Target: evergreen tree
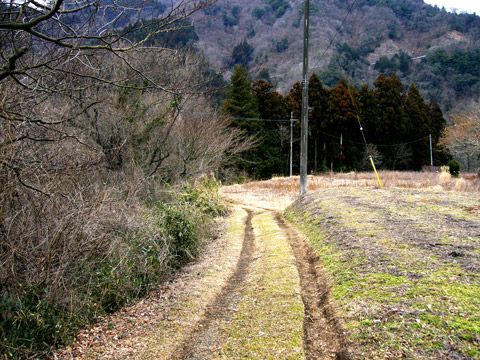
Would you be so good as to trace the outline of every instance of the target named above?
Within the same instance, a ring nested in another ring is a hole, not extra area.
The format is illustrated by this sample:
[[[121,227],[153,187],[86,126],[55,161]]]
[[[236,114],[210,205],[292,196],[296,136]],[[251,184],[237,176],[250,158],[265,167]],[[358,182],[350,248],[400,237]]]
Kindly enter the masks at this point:
[[[446,121],[441,110],[440,105],[436,102],[432,101],[429,105],[430,117],[431,118],[429,131],[432,135],[433,140],[436,145],[439,141],[441,137],[446,125]]]
[[[447,149],[439,142],[444,132],[446,125],[446,121],[443,115],[443,113],[438,103],[433,101],[429,104],[430,116],[430,127],[429,131],[432,136],[433,147],[434,163],[436,166],[445,164],[451,159],[451,155]]]
[[[358,104],[352,92],[354,91],[349,85],[346,79],[343,76],[338,85],[330,90],[330,111],[331,115],[330,122],[333,135],[337,136],[337,153],[333,153],[334,159],[340,162],[339,167],[346,169],[354,169],[359,167],[361,150],[356,142],[360,144],[361,136],[358,124]]]
[[[428,138],[431,127],[430,107],[425,102],[414,82],[409,87],[405,100],[404,110],[408,120],[407,138],[412,139],[409,141],[416,141],[411,144],[413,154],[410,168],[414,170],[420,170],[423,166],[431,164],[430,163],[429,138]]]
[[[229,63],[230,66],[239,65],[247,67],[248,63],[252,60],[253,48],[245,39],[242,42],[235,46],[232,52],[232,58],[230,64]]]
[[[258,106],[248,70],[238,64],[234,70],[230,80],[231,84],[226,93],[226,98],[222,103],[221,111],[225,116],[234,118],[232,125],[241,129],[250,136],[256,136],[259,140],[262,129],[262,124],[258,121],[250,120],[258,118]],[[229,165],[240,171],[244,171],[251,175],[255,173],[257,163],[261,160],[258,156],[258,150],[256,147],[242,153],[241,158],[237,159]]]
[[[310,114],[310,123],[312,128],[319,128],[317,129],[326,128],[328,120],[328,116],[330,98],[329,90],[324,87],[318,75],[315,73],[310,77],[309,84],[309,106],[313,108]]]
[[[326,159],[326,153],[327,141],[330,141],[326,134],[329,121],[329,109],[330,95],[328,90],[323,85],[318,75],[315,73],[309,78],[309,106],[313,108],[309,115],[310,138],[308,142],[309,146],[309,159],[310,167],[314,172],[327,170]]]
[[[254,93],[250,77],[248,70],[240,65],[237,65],[234,69],[230,81],[231,85],[226,92],[226,98],[222,103],[222,112],[227,116],[247,118],[258,118],[258,107]]]
[[[269,178],[275,174],[283,174],[286,168],[288,157],[288,152],[287,143],[283,137],[281,125],[277,122],[261,121],[262,130],[260,143],[255,149],[258,156],[261,160],[257,165],[255,172],[255,176],[261,178]],[[273,85],[262,79],[254,82],[253,87],[257,102],[260,116],[263,119],[281,120],[286,118],[287,108],[286,104],[282,95],[276,91],[272,91]]]
[[[361,88],[358,93],[358,97],[360,117],[366,139],[368,143],[378,144],[380,143],[378,139],[381,138],[380,130],[381,132],[379,106],[377,100],[374,90],[369,89],[368,85],[364,84]]]
[[[253,88],[258,106],[259,116],[264,119],[285,119],[287,116],[287,105],[282,95],[276,91],[272,91],[273,85],[265,80],[261,79],[254,82]]]
[[[403,86],[398,76],[394,73],[391,77],[387,77],[381,73],[374,83],[376,88],[375,92],[379,109],[379,122],[377,139],[379,144],[385,144],[389,145],[405,143],[411,139],[407,139],[408,120],[403,107]],[[384,148],[384,155],[386,166],[392,169],[407,169],[410,163],[412,154],[410,148],[403,146],[390,146]]]
[[[284,97],[287,104],[288,112],[293,113],[293,117],[299,121],[295,122],[293,134],[294,139],[293,148],[293,172],[299,174],[300,154],[300,143],[301,125],[300,118],[301,120],[302,97],[302,87],[301,83],[297,81],[290,90],[288,94]]]
[[[372,156],[375,162],[375,166],[379,167],[383,161],[382,147],[374,146],[381,143],[377,140],[382,138],[381,132],[379,108],[374,90],[369,89],[368,85],[364,84],[358,92],[357,97],[359,105],[359,113],[365,139],[369,145],[368,144],[368,149],[364,149],[363,158],[363,167],[371,168],[368,160],[368,156]]]
[[[290,90],[289,92],[290,93],[285,96],[286,104],[287,102],[288,111],[293,113],[294,118],[299,119],[300,119],[301,115],[302,101],[302,87],[301,83],[297,81]]]
[[[374,83],[376,90],[376,95],[380,113],[381,127],[381,133],[385,134],[382,143],[390,144],[406,140],[406,136],[407,128],[406,119],[403,108],[403,86],[398,76],[394,72],[393,76],[387,77],[381,73]]]

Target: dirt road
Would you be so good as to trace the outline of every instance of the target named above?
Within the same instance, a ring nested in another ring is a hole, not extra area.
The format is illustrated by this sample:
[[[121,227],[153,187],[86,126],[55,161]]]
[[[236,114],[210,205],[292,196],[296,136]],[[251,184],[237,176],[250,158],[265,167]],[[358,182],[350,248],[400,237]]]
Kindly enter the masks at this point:
[[[280,211],[289,201],[276,199],[272,202],[229,194],[233,209],[222,237],[208,245],[199,261],[189,266],[175,279],[163,288],[137,304],[101,321],[98,325],[79,334],[73,346],[56,355],[58,359],[80,358],[85,359],[325,359],[346,359],[346,343],[330,300],[329,290],[317,256],[304,240],[283,218]]]

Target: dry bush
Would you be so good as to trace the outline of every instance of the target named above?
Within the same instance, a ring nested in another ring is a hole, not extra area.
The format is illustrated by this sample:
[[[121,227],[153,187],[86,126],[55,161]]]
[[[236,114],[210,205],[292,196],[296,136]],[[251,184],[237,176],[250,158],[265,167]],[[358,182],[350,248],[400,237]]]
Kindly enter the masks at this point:
[[[440,143],[444,146],[449,149],[452,154],[456,154],[456,159],[461,163],[462,169],[475,170],[480,164],[480,109],[475,110],[455,116],[452,116],[450,120],[451,125],[446,127],[440,140]]]
[[[2,182],[7,182],[10,186],[1,190],[3,219],[0,225],[1,244],[0,249],[0,353],[22,358],[39,354],[66,341],[73,335],[76,328],[89,322],[97,315],[115,310],[156,286],[174,271],[194,257],[198,252],[202,241],[214,228],[210,219],[219,214],[217,199],[213,197],[215,186],[204,182],[196,187],[183,187],[179,193],[167,191],[144,176],[144,172],[133,163],[124,164],[122,171],[112,171],[99,164],[80,164],[68,167],[72,149],[80,160],[82,149],[69,144],[53,143],[48,146],[65,155],[65,160],[58,156],[56,165],[66,163],[60,171],[53,171],[35,179],[35,188],[25,186],[30,179],[26,170],[22,171],[23,183],[19,181],[16,174],[10,174],[10,178],[2,176]],[[8,171],[2,171],[2,175],[9,175]],[[152,206],[146,207],[148,201]]]
[[[212,227],[210,220],[217,213],[211,209],[218,204],[211,195],[216,188],[211,183],[199,189],[185,187],[180,194],[165,190],[162,180],[173,180],[200,175],[201,169],[217,170],[230,155],[240,151],[246,143],[241,134],[228,130],[228,123],[209,112],[208,101],[197,94],[184,92],[182,96],[171,91],[160,93],[136,81],[131,68],[119,66],[114,73],[108,64],[102,77],[117,75],[129,81],[124,87],[91,86],[84,78],[84,90],[74,94],[39,94],[23,89],[0,88],[4,96],[0,106],[0,260],[0,353],[6,356],[26,358],[44,352],[68,339],[76,329],[104,311],[112,311],[152,288],[196,254],[203,238]],[[169,54],[157,59],[148,58],[153,68],[162,69],[153,75],[172,88],[184,86],[188,81],[201,83],[194,73],[198,58]],[[191,102],[195,113],[179,121],[179,110]],[[184,157],[178,150],[179,139],[189,146],[189,157]],[[25,112],[29,107],[29,119],[15,116]],[[130,65],[139,65],[132,57]]]
[[[143,209],[137,195],[144,185],[144,180],[126,171],[119,176],[103,169],[102,155],[71,138],[61,141],[20,141],[3,147],[0,178],[2,185],[0,193],[1,205],[0,234],[0,296],[1,300],[0,317],[0,351],[15,357],[25,357],[29,354],[34,354],[47,345],[53,346],[60,343],[72,333],[72,329],[90,319],[102,306],[102,299],[106,293],[106,287],[99,286],[98,273],[114,256],[118,260],[124,258],[128,247],[123,236],[139,230],[144,222],[142,215]]]
[[[452,177],[451,178],[451,174],[446,170],[442,169],[441,173],[439,175],[439,182],[440,184],[444,184],[450,182]]]
[[[166,18],[144,28],[144,39],[123,41],[121,29],[126,19],[137,20],[137,16],[123,17],[141,10],[108,3],[73,4],[66,13],[57,13],[65,3],[55,2],[29,8],[32,2],[20,3],[12,2],[2,7],[1,36],[4,41],[0,91],[0,357],[38,358],[42,352],[66,340],[74,330],[103,311],[110,311],[149,289],[183,261],[177,249],[190,254],[195,251],[177,242],[185,240],[175,226],[176,219],[181,219],[197,237],[204,235],[196,222],[208,227],[202,213],[180,195],[166,195],[158,180],[178,179],[182,169],[163,161],[176,157],[177,139],[172,139],[182,105],[190,98],[197,99],[201,87],[209,81],[202,58],[189,51],[171,51],[161,47],[143,48],[144,42],[154,32],[162,31],[216,1],[197,2],[188,0],[172,6]],[[229,134],[225,141],[238,141],[225,128],[226,124],[217,121],[216,135]],[[97,32],[103,10],[116,19],[104,23],[101,32]],[[225,145],[214,150],[208,156],[217,159],[225,155]],[[208,108],[207,100],[201,98],[196,106]],[[154,203],[168,203],[162,210],[154,209]],[[77,13],[76,22],[66,18]],[[221,161],[210,164],[213,170]]]

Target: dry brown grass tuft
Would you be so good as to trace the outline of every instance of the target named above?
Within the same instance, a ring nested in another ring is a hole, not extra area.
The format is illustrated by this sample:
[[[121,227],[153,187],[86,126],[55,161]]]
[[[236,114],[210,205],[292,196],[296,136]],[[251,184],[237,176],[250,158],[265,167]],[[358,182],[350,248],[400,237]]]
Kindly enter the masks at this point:
[[[431,189],[449,191],[457,191],[476,192],[480,191],[480,181],[470,174],[463,175],[457,179],[451,177],[449,173],[443,171],[439,173],[431,172],[414,172],[380,171],[379,175],[383,187],[388,188]],[[275,199],[275,209],[283,209],[299,195],[299,176],[279,177],[266,181],[254,181],[246,184],[223,187],[221,191],[233,201],[237,201],[246,197],[253,197],[267,207],[272,208],[271,200]],[[379,187],[374,172],[351,172],[349,173],[329,173],[313,176],[308,176],[308,192],[323,189],[345,187]]]

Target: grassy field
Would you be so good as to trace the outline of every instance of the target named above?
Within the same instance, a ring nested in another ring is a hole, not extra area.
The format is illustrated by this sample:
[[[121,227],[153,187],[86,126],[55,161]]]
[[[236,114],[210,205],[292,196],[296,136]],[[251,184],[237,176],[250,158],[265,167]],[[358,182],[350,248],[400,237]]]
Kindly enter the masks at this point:
[[[379,171],[379,177],[384,188],[389,188],[428,189],[443,191],[455,191],[480,192],[480,181],[476,175],[472,174],[462,174],[458,178],[452,177],[446,171],[438,172],[411,172]],[[339,187],[377,187],[378,183],[374,172],[351,172],[349,173],[326,173],[316,176],[308,175],[308,190],[313,191],[324,189]],[[234,192],[236,186],[243,191],[250,190],[252,196],[258,197],[261,192],[266,199],[271,199],[271,197],[286,196],[290,199],[294,198],[298,195],[299,187],[299,176],[283,177],[274,178],[268,181],[256,181],[228,187],[228,192]]]
[[[406,358],[413,359],[480,359],[480,197],[478,192],[462,191],[444,191],[439,183],[423,189],[412,186],[405,188],[394,187],[381,189],[368,186],[331,186],[312,192],[296,201],[286,212],[287,218],[298,226],[310,239],[331,279],[332,294],[350,338],[353,358],[380,359]],[[470,186],[466,179],[462,190]],[[452,189],[456,184],[448,184]]]

